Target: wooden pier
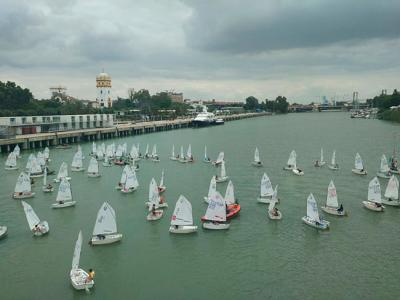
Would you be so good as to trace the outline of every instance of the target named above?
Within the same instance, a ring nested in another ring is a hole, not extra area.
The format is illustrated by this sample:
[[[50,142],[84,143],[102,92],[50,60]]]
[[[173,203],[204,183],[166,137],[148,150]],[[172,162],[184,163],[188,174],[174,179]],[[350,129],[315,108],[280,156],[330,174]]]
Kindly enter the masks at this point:
[[[118,124],[112,127],[83,129],[68,131],[64,131],[41,133],[22,135],[18,135],[14,138],[6,139],[0,139],[0,152],[11,152],[17,144],[22,149],[30,149],[43,148],[47,146],[55,146],[63,144],[77,143],[85,141],[94,141],[134,135],[177,129],[190,127],[193,118],[187,118],[185,119],[179,119],[149,122],[131,123],[126,123]],[[218,116],[226,121],[224,122],[260,116],[270,115],[270,113],[246,113],[242,114]]]

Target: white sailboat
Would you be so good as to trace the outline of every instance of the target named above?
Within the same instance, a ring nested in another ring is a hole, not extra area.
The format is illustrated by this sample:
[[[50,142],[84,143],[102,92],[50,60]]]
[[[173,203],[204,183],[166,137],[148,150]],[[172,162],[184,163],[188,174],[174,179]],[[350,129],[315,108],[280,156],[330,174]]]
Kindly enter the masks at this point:
[[[297,154],[295,153],[294,161],[294,165],[292,169],[292,173],[293,173],[298,176],[303,176],[304,174],[304,173],[299,167],[298,169],[297,162]]]
[[[221,164],[224,160],[224,152],[220,152],[216,160],[212,162],[213,165],[217,165],[216,166]]]
[[[116,242],[122,240],[122,234],[118,233],[117,228],[115,210],[105,201],[98,212],[92,236],[91,243],[93,245],[97,245],[108,244]]]
[[[14,200],[15,199],[19,199],[30,198],[34,196],[35,194],[31,189],[31,182],[30,178],[28,174],[24,172],[22,172],[19,176],[17,180],[13,195]]]
[[[7,234],[8,230],[7,226],[0,226],[0,239],[4,238]]]
[[[368,188],[368,197],[367,201],[362,201],[362,202],[364,206],[365,207],[370,210],[379,212],[383,212],[385,207],[382,204],[381,194],[381,190],[379,181],[377,177],[374,177],[370,182]]]
[[[175,155],[175,149],[174,145],[172,145],[172,149],[171,153],[170,160],[176,161],[178,159]]]
[[[115,189],[120,190],[122,189],[125,184],[127,177],[127,173],[131,171],[129,166],[127,165],[125,165],[124,169],[122,171],[120,180],[116,186],[115,185]]]
[[[46,146],[43,153],[44,155],[44,159],[45,157],[46,162],[50,162],[51,160],[49,156],[50,152],[49,148],[47,147]]]
[[[208,155],[207,154],[207,146],[205,146],[204,151],[204,155],[203,162],[208,163],[212,162],[211,161]]]
[[[226,174],[225,163],[223,160],[221,163],[221,169],[220,176],[217,175],[216,178],[216,182],[219,183],[227,181],[229,178]]]
[[[191,203],[182,195],[180,195],[176,203],[174,211],[171,218],[171,225],[168,232],[174,233],[178,233],[183,234],[197,232],[197,226],[193,225],[193,221],[192,208]]]
[[[226,206],[226,215],[227,219],[233,218],[234,217],[240,212],[241,208],[241,207],[237,202],[235,197],[234,188],[233,182],[230,180],[227,186],[224,198]]]
[[[62,178],[59,186],[57,195],[56,200],[56,202],[52,204],[52,208],[63,208],[73,206],[76,204],[76,201],[72,200],[72,194],[70,185],[69,181],[64,178]]]
[[[98,147],[96,152],[95,154],[95,158],[99,161],[103,161],[104,159],[104,153],[101,147]]]
[[[227,221],[226,214],[226,208],[225,201],[220,193],[217,191],[214,192],[209,201],[205,216],[202,217],[203,224],[203,228],[207,229],[218,230],[222,230],[229,229],[230,224],[225,222]]]
[[[208,194],[208,195],[204,197],[204,201],[208,203],[212,196],[216,191],[216,181],[215,176],[213,176],[210,181],[209,189]]]
[[[30,163],[30,167],[29,172],[31,178],[40,177],[42,177],[44,173],[43,172],[42,168],[38,162],[36,157],[33,157]]]
[[[191,148],[191,144],[190,143],[187,150],[186,159],[189,162],[194,162],[194,158],[193,157]]]
[[[89,165],[87,171],[88,178],[89,177],[100,177],[98,162],[93,156],[90,160]]]
[[[25,170],[28,174],[29,173],[31,168],[32,162],[32,161],[36,159],[34,155],[35,154],[30,154],[27,161],[25,168]]]
[[[337,170],[339,169],[339,165],[336,162],[336,151],[334,150],[332,154],[331,163],[332,164],[328,165],[328,168],[332,170]]]
[[[68,177],[68,167],[66,163],[64,161],[61,165],[56,179],[54,179],[54,182],[60,182],[62,178],[67,178],[65,179],[69,180],[72,178]]]
[[[83,289],[87,290],[93,287],[94,283],[94,279],[89,279],[89,275],[87,272],[80,268],[79,264],[80,262],[80,257],[82,245],[82,232],[80,231],[78,235],[78,238],[75,245],[70,274],[70,278],[72,286],[76,289],[79,290],[83,290]]]
[[[165,191],[166,189],[166,187],[164,183],[164,170],[162,170],[161,175],[160,182],[158,186],[158,190],[160,194],[161,193]]]
[[[260,195],[257,200],[258,202],[267,204],[271,202],[272,201],[272,197],[274,194],[274,190],[271,182],[270,179],[266,173],[264,173],[261,180],[260,191]]]
[[[387,159],[384,153],[381,158],[380,167],[379,171],[377,172],[377,176],[381,178],[389,179],[390,178],[392,174],[389,167]]]
[[[254,157],[254,161],[252,163],[253,166],[260,167],[263,165],[260,159],[259,151],[257,147],[255,148]]]
[[[320,155],[320,160],[316,160],[316,161],[314,165],[316,167],[321,167],[325,165],[327,163],[324,161],[323,148],[321,148]]]
[[[293,149],[289,156],[286,166],[285,165],[284,170],[293,170],[296,166],[296,156],[297,156],[295,151]]]
[[[46,161],[43,153],[39,151],[37,155],[37,162],[40,166],[43,170],[44,169],[46,165]]]
[[[102,162],[103,167],[111,167],[112,165],[111,161],[110,161],[108,156],[106,154],[104,157],[103,164]]]
[[[156,144],[154,144],[152,149],[151,160],[154,162],[158,162],[160,161],[159,157],[157,153],[157,148]]]
[[[329,214],[340,216],[344,216],[348,213],[343,209],[343,205],[339,205],[338,201],[336,188],[333,182],[333,180],[331,180],[329,185],[328,187],[326,205],[321,207],[321,209],[325,212]]]
[[[16,170],[18,169],[17,164],[17,157],[15,153],[14,152],[10,152],[5,163],[5,169],[8,170]]]
[[[156,182],[154,178],[152,178],[152,179],[149,186],[149,198],[147,203],[146,201],[146,204],[149,208],[149,213],[147,216],[147,220],[150,221],[154,221],[160,219],[163,215],[163,210],[158,209],[160,206],[160,197],[158,192],[158,188]]]
[[[184,150],[182,145],[180,149],[179,162],[183,163],[187,163],[187,160],[184,154]]]
[[[145,153],[144,157],[147,159],[150,157],[149,152],[149,144],[147,144]]]
[[[399,182],[396,176],[392,175],[388,182],[384,195],[384,198],[382,199],[382,203],[392,206],[400,206],[399,195]]]
[[[362,159],[359,153],[356,153],[355,160],[355,168],[353,169],[352,170],[353,173],[359,175],[367,175],[367,171],[364,168]]]
[[[20,148],[18,144],[14,147],[13,151],[16,155],[17,159],[18,158],[22,157],[20,155]]]
[[[122,175],[126,177],[121,177],[121,180],[125,180],[123,184],[122,185],[121,192],[124,193],[130,193],[134,191],[136,191],[139,186],[139,185],[135,170],[127,166],[127,167],[124,174]]]
[[[98,151],[96,143],[94,141],[92,144],[92,150],[91,155],[93,156],[97,154],[97,149]]]
[[[49,226],[47,221],[41,221],[34,211],[31,206],[24,201],[21,201],[23,206],[27,221],[28,221],[29,228],[35,236],[41,236],[49,232]]]
[[[320,218],[316,201],[312,193],[308,196],[307,201],[307,215],[302,218],[303,222],[312,227],[319,229],[328,229],[330,224],[329,222]]]
[[[54,189],[52,185],[47,183],[47,172],[46,167],[44,171],[43,182],[42,191],[46,193],[51,192],[53,192]]]
[[[282,219],[282,213],[275,207],[279,200],[278,199],[277,192],[278,194],[278,185],[276,185],[271,201],[269,202],[268,213],[269,218],[273,220],[278,220]]]
[[[393,153],[391,157],[390,158],[390,170],[391,172],[396,174],[400,174],[400,169],[398,165],[398,161],[396,151],[396,147],[393,148]]]
[[[74,154],[73,160],[71,166],[71,171],[73,172],[77,172],[84,171],[83,165],[82,152],[78,151]]]

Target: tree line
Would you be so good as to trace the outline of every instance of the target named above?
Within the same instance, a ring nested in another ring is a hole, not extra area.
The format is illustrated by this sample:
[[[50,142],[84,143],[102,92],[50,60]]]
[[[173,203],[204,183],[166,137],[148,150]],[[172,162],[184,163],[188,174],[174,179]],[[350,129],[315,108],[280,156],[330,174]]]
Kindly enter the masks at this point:
[[[270,100],[266,99],[260,103],[258,99],[253,96],[250,96],[246,98],[244,108],[247,110],[255,111],[258,110],[263,110],[271,112],[280,113],[287,113],[289,104],[286,97],[282,96],[278,96],[275,100]]]
[[[400,93],[395,88],[392,95],[382,94],[371,99],[367,99],[367,103],[370,107],[379,108],[378,114],[378,118],[391,121],[400,122],[400,109],[391,110],[390,107],[395,106],[400,106]]]

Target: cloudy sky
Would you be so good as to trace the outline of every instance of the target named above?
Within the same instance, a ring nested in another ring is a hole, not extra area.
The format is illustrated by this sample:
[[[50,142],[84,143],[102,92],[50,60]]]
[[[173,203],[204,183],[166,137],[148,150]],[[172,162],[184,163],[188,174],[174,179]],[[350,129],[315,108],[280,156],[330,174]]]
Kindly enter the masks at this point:
[[[32,90],[36,98],[48,98],[50,94],[48,88],[53,85],[65,85],[72,96],[89,99],[96,98],[95,77],[103,69],[112,76],[114,96],[126,97],[128,88],[149,89],[151,93],[163,90],[182,91],[185,98],[200,99],[242,100],[251,94],[263,100],[285,94],[291,102],[305,102],[318,101],[322,95],[340,100],[357,90],[361,98],[374,96],[383,89],[392,90],[400,87],[400,0],[254,0],[250,1],[228,0],[110,0],[0,0],[0,81],[12,80]]]

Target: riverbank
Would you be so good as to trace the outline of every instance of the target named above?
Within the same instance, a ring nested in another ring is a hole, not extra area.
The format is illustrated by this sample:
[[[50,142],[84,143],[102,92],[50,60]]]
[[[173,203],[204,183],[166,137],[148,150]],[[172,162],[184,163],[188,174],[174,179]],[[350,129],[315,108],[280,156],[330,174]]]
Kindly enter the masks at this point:
[[[111,127],[84,129],[69,131],[52,132],[23,135],[19,135],[14,138],[4,139],[0,139],[0,153],[12,151],[16,145],[19,145],[21,149],[31,149],[42,148],[48,146],[55,146],[63,144],[68,144],[77,143],[85,141],[94,141],[118,137],[122,137],[134,135],[138,135],[155,132],[177,129],[190,127],[193,118],[186,118],[184,119],[180,119],[160,121],[147,122],[129,123],[117,124]],[[264,112],[258,113],[248,113],[220,116],[225,122],[249,118],[271,115],[270,113]]]
[[[400,110],[386,110],[378,115],[378,118],[384,120],[391,121],[395,122],[400,123]]]

